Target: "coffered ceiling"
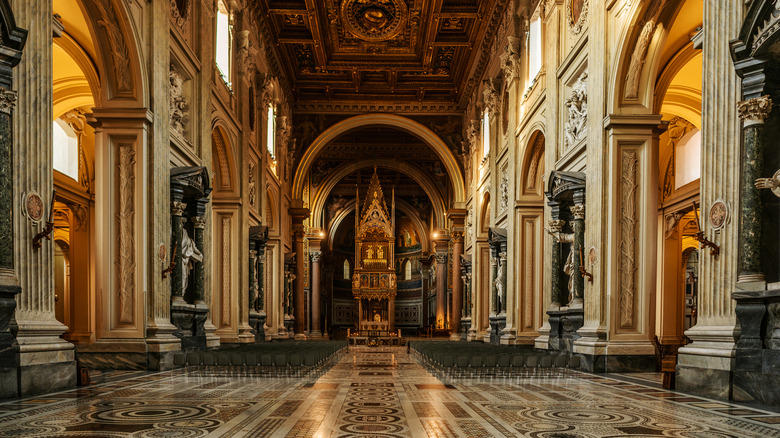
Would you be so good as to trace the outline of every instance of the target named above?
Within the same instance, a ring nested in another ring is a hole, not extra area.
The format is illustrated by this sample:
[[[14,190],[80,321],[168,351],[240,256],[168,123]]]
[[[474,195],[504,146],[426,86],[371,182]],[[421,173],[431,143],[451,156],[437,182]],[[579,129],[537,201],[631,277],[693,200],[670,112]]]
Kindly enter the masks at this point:
[[[491,41],[509,0],[259,0],[256,9],[273,42],[283,69],[292,86],[295,99],[293,106],[296,112],[319,112],[338,111],[449,112],[457,111],[476,83],[469,78],[481,76],[487,54],[485,41]]]

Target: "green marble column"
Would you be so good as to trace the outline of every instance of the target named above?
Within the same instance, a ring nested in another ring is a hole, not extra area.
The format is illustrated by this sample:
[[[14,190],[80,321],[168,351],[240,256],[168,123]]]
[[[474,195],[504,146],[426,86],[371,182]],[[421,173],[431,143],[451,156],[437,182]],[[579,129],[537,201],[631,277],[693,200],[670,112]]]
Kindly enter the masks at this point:
[[[205,269],[204,264],[206,255],[204,249],[204,239],[205,217],[194,216],[192,219],[194,227],[194,235],[193,239],[196,246],[203,255],[203,260],[199,261],[192,259],[193,263],[192,278],[194,285],[194,296],[195,298],[194,305],[205,304]]]
[[[171,205],[172,246],[173,256],[173,271],[171,277],[172,298],[174,303],[184,303],[183,294],[182,274],[183,270],[182,263],[182,216],[183,212],[186,207],[185,203],[173,201]]]
[[[264,296],[265,274],[264,262],[265,262],[264,246],[258,251],[257,262],[257,266],[256,268],[258,272],[257,299],[255,303],[255,310],[259,312],[264,310]]]
[[[12,194],[13,186],[13,129],[11,111],[16,100],[16,93],[0,88],[0,242],[13,242],[13,216],[12,212],[13,204]],[[10,271],[14,270],[14,245],[4,243],[0,248],[0,269],[5,269]]]
[[[561,256],[561,245],[559,241],[555,236],[559,235],[566,221],[558,219],[554,219],[549,221],[549,232],[553,234],[552,245],[552,251],[550,272],[551,278],[551,302],[552,306],[558,308],[561,306],[562,298],[562,289],[561,272],[563,268]]]
[[[256,271],[257,251],[254,249],[250,249],[249,254],[249,264],[248,268],[249,280],[248,309],[254,310],[257,297],[257,285],[258,283],[256,275]]]
[[[738,103],[738,110],[743,123],[743,138],[740,217],[738,283],[764,282],[764,276],[761,266],[761,257],[760,250],[762,234],[761,226],[762,212],[759,190],[755,185],[755,181],[762,177],[764,141],[763,142],[764,121],[771,111],[772,101],[769,96],[763,96]]]
[[[581,259],[584,255],[585,223],[585,207],[582,203],[569,207],[573,215],[572,227],[574,232],[573,247],[573,284],[574,290],[572,303],[570,303],[570,307],[579,308],[583,307],[584,285],[584,278],[581,274],[581,266],[585,262]]]
[[[499,255],[499,262],[502,267],[500,281],[502,286],[501,295],[501,300],[500,309],[498,309],[500,314],[506,314],[507,308],[507,272],[508,268],[507,263],[507,259],[506,244],[505,242],[501,244],[501,251]]]

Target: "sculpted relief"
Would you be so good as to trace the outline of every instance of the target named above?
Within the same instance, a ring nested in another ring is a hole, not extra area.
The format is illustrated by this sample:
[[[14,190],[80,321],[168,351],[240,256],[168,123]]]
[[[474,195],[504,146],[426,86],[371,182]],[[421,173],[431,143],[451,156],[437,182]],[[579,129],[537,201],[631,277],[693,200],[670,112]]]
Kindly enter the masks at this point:
[[[588,73],[584,72],[576,81],[572,88],[570,97],[564,102],[568,112],[564,128],[565,140],[565,146],[564,150],[568,150],[587,136],[587,85]]]

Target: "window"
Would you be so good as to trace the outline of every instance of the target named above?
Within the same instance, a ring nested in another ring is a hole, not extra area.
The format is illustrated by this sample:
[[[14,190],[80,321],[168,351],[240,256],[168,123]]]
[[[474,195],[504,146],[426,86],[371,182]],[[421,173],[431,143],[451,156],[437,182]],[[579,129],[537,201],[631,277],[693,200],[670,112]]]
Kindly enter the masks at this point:
[[[490,120],[489,113],[486,109],[483,113],[482,128],[482,135],[483,159],[489,155],[490,149]]]
[[[78,137],[72,128],[66,123],[60,119],[53,122],[53,168],[78,182]]]
[[[345,280],[349,280],[351,279],[350,272],[350,265],[349,261],[345,259],[344,261],[343,268],[343,279]]]
[[[269,104],[268,108],[267,119],[267,148],[272,158],[276,159],[275,158],[276,120],[275,110],[273,104]]]
[[[405,280],[411,280],[412,278],[412,265],[410,260],[406,260],[404,267],[405,271]]]
[[[229,87],[231,84],[231,46],[232,44],[230,26],[230,13],[223,0],[219,0],[218,5],[217,21],[216,26],[216,50],[215,57],[217,66],[222,78]]]
[[[679,142],[675,150],[675,190],[686,184],[699,179],[701,174],[701,132],[698,130],[694,130],[685,135]]]
[[[541,21],[539,17],[531,20],[529,32],[529,66],[528,87],[532,84],[542,67],[542,49],[541,26]]]

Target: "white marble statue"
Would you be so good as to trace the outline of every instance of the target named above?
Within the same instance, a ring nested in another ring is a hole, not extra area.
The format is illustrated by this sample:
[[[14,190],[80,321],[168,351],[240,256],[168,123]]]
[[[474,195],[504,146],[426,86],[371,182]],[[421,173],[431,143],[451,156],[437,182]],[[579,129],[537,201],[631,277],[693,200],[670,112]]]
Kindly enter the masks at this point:
[[[182,251],[182,295],[185,293],[188,285],[189,272],[192,268],[191,258],[202,263],[203,259],[203,256],[196,246],[194,241],[189,236],[186,229],[182,229],[182,239],[181,243]]]

